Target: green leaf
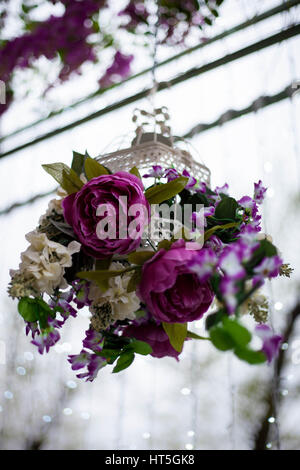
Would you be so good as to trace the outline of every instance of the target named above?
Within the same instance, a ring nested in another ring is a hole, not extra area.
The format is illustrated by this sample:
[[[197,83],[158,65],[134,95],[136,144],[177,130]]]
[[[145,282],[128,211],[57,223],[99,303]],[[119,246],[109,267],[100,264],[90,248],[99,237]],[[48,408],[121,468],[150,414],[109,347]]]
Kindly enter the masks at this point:
[[[206,241],[218,230],[225,230],[236,227],[239,225],[239,222],[232,222],[227,224],[221,225],[217,225],[213,227],[206,231],[205,230],[204,239]]]
[[[62,188],[66,190],[68,194],[72,194],[72,193],[76,192],[82,188],[83,184],[76,172],[63,163],[57,163],[53,164],[46,164],[42,165],[45,171],[51,175],[61,186]]]
[[[150,251],[139,251],[141,252],[136,252],[130,253],[128,257],[128,261],[133,264],[140,265],[142,265],[147,261],[152,258],[155,253],[156,252]]]
[[[23,297],[19,302],[18,307],[18,311],[25,321],[30,322],[34,322],[39,321],[42,329],[47,327],[48,323],[47,321],[49,316],[55,316],[55,313],[42,298],[35,298]]]
[[[198,335],[193,332],[189,331],[187,331],[187,338],[190,338],[200,340],[210,340],[210,338],[208,337],[203,337]]]
[[[121,275],[124,273],[134,270],[135,268],[132,267],[121,270],[111,270],[105,269],[101,270],[89,271],[82,271],[77,273],[76,276],[77,276],[81,279],[85,279],[93,281],[104,280]]]
[[[248,363],[253,365],[257,364],[261,364],[265,362],[266,362],[267,359],[264,353],[260,351],[254,351],[250,349],[246,348],[238,347],[234,350],[235,355],[240,359]]]
[[[145,191],[145,196],[150,204],[158,204],[168,200],[176,195],[182,191],[185,187],[189,179],[181,176],[171,181],[164,184],[154,186]]]
[[[25,298],[21,298],[18,304],[18,311],[25,321],[30,322],[35,322],[39,320],[39,314],[38,316],[39,311],[38,304],[37,304],[35,299],[27,298],[29,297],[23,297]]]
[[[120,353],[120,351],[116,349],[110,349],[106,348],[102,350],[101,351],[98,355],[106,359],[109,364],[111,364],[119,357]]]
[[[107,270],[109,267],[111,263],[111,257],[103,259],[97,259],[95,264],[96,268],[96,270]]]
[[[167,252],[171,247],[173,242],[170,240],[163,240],[160,242],[159,243],[157,247],[158,250],[163,249],[165,249]]]
[[[138,169],[135,165],[130,171],[130,173],[134,175],[140,179],[142,179],[142,178]]]
[[[187,336],[187,324],[185,323],[169,323],[163,322],[162,325],[165,331],[169,338],[170,343],[177,352],[181,352],[182,351],[184,342]]]
[[[107,174],[109,174],[108,170],[102,165],[94,159],[90,157],[87,157],[84,164],[85,172],[86,175],[89,180],[96,177]]]
[[[86,156],[77,152],[73,151],[73,158],[72,162],[71,167],[75,172],[79,177],[83,172],[84,170],[84,163]]]
[[[212,342],[216,348],[222,351],[226,351],[229,350],[234,349],[235,345],[235,344],[229,333],[225,331],[220,327],[214,327],[210,329],[210,337]]]
[[[276,255],[277,255],[278,252],[276,247],[269,241],[266,239],[260,241],[260,246],[264,253],[264,256],[268,257],[272,257]]]
[[[234,220],[236,216],[236,212],[238,208],[238,204],[236,200],[235,199],[231,197],[225,196],[220,202],[217,207],[215,212],[215,216],[216,218],[225,219],[229,219]]]
[[[152,347],[146,342],[138,340],[134,340],[125,348],[127,349],[128,348],[132,349],[135,353],[142,355],[147,355],[152,353]]]
[[[141,276],[142,272],[141,269],[136,269],[138,270],[135,270],[128,283],[127,287],[127,291],[128,293],[136,291],[136,289],[141,280]]]
[[[234,342],[236,346],[240,347],[244,347],[245,346],[251,341],[251,337],[252,337],[249,331],[243,326],[239,324],[236,320],[232,320],[227,317],[223,317],[223,328],[230,336]]]
[[[122,354],[121,355],[118,360],[117,363],[112,372],[115,373],[117,373],[129,367],[132,363],[135,357],[134,353],[130,351],[129,351]]]

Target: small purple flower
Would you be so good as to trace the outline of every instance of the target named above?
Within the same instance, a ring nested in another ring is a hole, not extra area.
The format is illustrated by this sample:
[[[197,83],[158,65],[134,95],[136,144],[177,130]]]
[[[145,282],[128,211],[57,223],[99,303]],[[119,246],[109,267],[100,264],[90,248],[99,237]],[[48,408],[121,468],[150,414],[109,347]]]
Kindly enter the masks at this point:
[[[243,248],[240,244],[236,243],[229,246],[225,247],[220,257],[219,262],[219,268],[224,271],[227,277],[234,280],[238,280],[243,278],[246,273],[244,268],[242,264],[245,254]]]
[[[127,55],[123,54],[119,51],[117,51],[114,57],[113,63],[106,71],[103,77],[98,81],[101,87],[105,88],[111,85],[116,82],[115,76],[118,79],[123,79],[127,78],[130,74],[131,70],[131,63],[134,58],[134,55]]]
[[[106,366],[107,363],[105,359],[95,354],[90,354],[89,357],[89,362],[87,365],[87,372],[79,374],[77,374],[77,377],[81,379],[86,377],[86,381],[88,381],[92,382],[97,376],[100,369]]]
[[[189,178],[188,181],[187,186],[186,184],[185,189],[190,189],[194,187],[197,182],[197,180],[192,176],[190,174],[187,170],[183,170],[182,175],[183,176]]]
[[[179,175],[176,169],[172,168],[165,170],[165,175],[163,176],[167,177],[168,182],[169,182],[179,177]]]
[[[86,331],[86,336],[84,340],[83,341],[83,347],[84,347],[93,351],[94,352],[98,352],[102,350],[103,346],[103,335],[100,333],[90,328],[90,329]]]
[[[254,273],[256,274],[255,278],[255,282],[259,282],[263,280],[265,278],[273,278],[278,276],[280,271],[280,267],[282,266],[283,262],[281,258],[277,255],[276,255],[272,257],[265,257],[259,265],[254,268]]]
[[[27,337],[30,332],[32,336],[32,339],[34,339],[36,335],[40,335],[40,332],[39,327],[37,322],[26,322],[26,327],[25,332]]]
[[[254,199],[257,204],[261,204],[264,200],[266,191],[267,191],[267,188],[263,187],[262,182],[260,179],[258,183],[254,183]]]
[[[279,352],[280,345],[282,341],[282,336],[273,333],[271,328],[264,324],[256,326],[255,330],[257,334],[263,341],[263,345],[261,350],[266,356],[269,363],[275,358],[276,358]]]
[[[213,206],[209,206],[211,207],[205,207],[198,212],[193,212],[192,215],[192,221],[195,225],[196,229],[203,230],[205,226],[206,228],[207,226],[207,222],[206,218],[211,216],[214,215],[215,211],[215,207]]]
[[[215,268],[217,262],[217,258],[215,254],[212,249],[204,248],[196,252],[198,253],[189,261],[187,265],[191,272],[196,273],[200,281],[207,281],[211,276]]]
[[[238,201],[239,205],[245,209],[249,209],[251,212],[251,214],[256,214],[258,209],[257,208],[256,202],[250,197],[248,196],[244,196]]]
[[[148,174],[144,175],[144,178],[152,177],[153,178],[160,178],[164,176],[164,169],[159,165],[154,165]]]
[[[86,351],[84,349],[77,355],[69,355],[68,357],[68,361],[71,365],[72,370],[78,370],[86,366],[89,362],[90,357],[90,353]]]
[[[234,313],[238,303],[236,295],[238,291],[238,288],[234,279],[224,276],[226,277],[223,277],[220,283],[220,290],[224,300],[225,305],[230,315]]]
[[[224,244],[223,243],[216,235],[212,235],[205,243],[204,247],[210,248],[219,256],[222,252],[224,248]]]
[[[74,281],[73,280],[71,291],[72,291],[73,299],[72,299],[77,306],[78,309],[81,309],[86,306],[90,306],[92,302],[89,298],[90,288],[90,283],[86,281],[78,279]]]
[[[199,182],[198,187],[194,188],[196,192],[205,193],[206,193],[207,188],[206,183],[202,182]]]
[[[222,187],[216,187],[215,189],[215,193],[218,195],[222,194],[227,195],[228,195],[229,190],[229,186],[226,182]]]
[[[38,336],[38,338],[31,341],[32,344],[38,347],[38,353],[43,354],[45,350],[47,354],[48,353],[50,348],[51,347],[55,345],[59,340],[60,339],[60,335],[58,331],[54,328],[50,328],[48,331],[42,332],[40,336]]]

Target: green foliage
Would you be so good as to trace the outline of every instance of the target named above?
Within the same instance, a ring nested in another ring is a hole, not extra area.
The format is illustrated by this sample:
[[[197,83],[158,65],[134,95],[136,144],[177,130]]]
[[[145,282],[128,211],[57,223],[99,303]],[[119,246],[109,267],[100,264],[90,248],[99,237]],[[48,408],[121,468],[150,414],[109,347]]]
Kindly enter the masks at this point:
[[[117,362],[113,370],[113,373],[117,373],[129,367],[132,363],[135,357],[135,354],[146,355],[151,354],[152,350],[151,346],[147,343],[139,340],[133,339],[135,338],[130,339],[126,337],[119,337],[113,334],[109,333],[105,338],[104,347],[102,351],[98,353],[101,357],[105,358],[108,364],[113,364],[116,360]]]
[[[103,280],[110,279],[111,277],[115,277],[123,274],[127,272],[132,271],[137,268],[133,267],[129,267],[122,270],[112,270],[106,269],[90,271],[82,271],[77,273],[76,276],[80,278],[81,279],[86,279],[88,280],[97,282],[98,280],[102,281]]]
[[[210,331],[210,339],[216,348],[222,351],[232,350],[238,358],[250,364],[258,364],[266,362],[266,357],[264,353],[260,351],[255,351],[248,348],[252,337],[249,331],[235,319],[232,319],[227,316],[223,316],[221,321],[216,325],[211,327]]]
[[[230,222],[230,223],[222,225],[216,225],[209,229],[205,231],[204,238],[205,242],[206,241],[217,231],[224,231],[233,228],[237,227],[239,224],[239,222]]]
[[[117,373],[127,368],[131,365],[135,358],[135,356],[133,352],[129,351],[127,352],[125,352],[119,356],[117,363],[112,372],[115,373]]]
[[[127,291],[128,293],[136,291],[138,284],[140,283],[142,274],[142,270],[140,269],[136,269],[130,279],[127,286]]]
[[[253,365],[265,363],[266,362],[266,358],[265,354],[261,351],[255,351],[245,347],[244,348],[240,347],[236,347],[234,352],[237,357],[242,360],[248,363]]]
[[[221,219],[229,219],[233,221],[236,219],[236,213],[238,208],[238,204],[236,200],[232,197],[224,196],[218,205],[215,211],[215,217]]]
[[[182,351],[184,342],[187,336],[187,324],[185,323],[169,323],[163,322],[162,325],[165,331],[169,338],[170,343],[177,352],[181,352]]]
[[[159,204],[170,199],[175,196],[183,190],[188,182],[188,178],[181,176],[167,183],[153,186],[147,190],[146,189],[145,195],[147,199],[150,204]]]
[[[140,179],[142,179],[142,178],[138,169],[135,165],[130,171],[130,173],[134,175]]]
[[[102,175],[109,174],[109,171],[102,165],[94,159],[90,157],[86,157],[84,164],[85,173],[89,181],[91,179]]]
[[[86,155],[73,151],[73,158],[71,166],[71,169],[73,169],[79,177],[84,171],[84,164],[86,156]]]
[[[211,327],[210,334],[211,341],[216,348],[222,351],[225,351],[234,349],[235,345],[234,341],[228,332],[227,332],[221,327],[216,326],[212,328]]]
[[[128,257],[128,261],[133,264],[140,265],[142,265],[147,261],[152,258],[155,253],[151,251],[142,251],[138,252],[134,252],[129,254]]]
[[[206,337],[204,337],[200,336],[193,332],[189,331],[187,331],[187,338],[189,338],[199,340],[210,340],[210,338]]]
[[[56,163],[52,164],[46,164],[42,165],[43,169],[53,177],[68,194],[71,194],[76,192],[82,188],[83,184],[76,172],[63,163]]]
[[[251,259],[246,265],[246,271],[251,272],[253,268],[259,264],[265,257],[272,257],[278,254],[277,249],[272,243],[265,239],[259,242],[259,246],[255,252],[254,253]]]
[[[47,328],[47,320],[49,316],[53,317],[53,311],[43,299],[37,298],[24,297],[19,300],[18,306],[18,312],[23,318],[26,322],[39,322],[41,329]]]

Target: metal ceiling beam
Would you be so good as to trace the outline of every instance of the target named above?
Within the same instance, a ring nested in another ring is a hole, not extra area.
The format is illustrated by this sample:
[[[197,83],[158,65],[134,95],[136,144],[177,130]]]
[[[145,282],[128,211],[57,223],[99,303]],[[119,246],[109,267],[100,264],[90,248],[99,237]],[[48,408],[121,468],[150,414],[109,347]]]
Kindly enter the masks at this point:
[[[253,101],[249,106],[239,110],[229,110],[224,113],[216,120],[210,123],[201,123],[194,127],[183,136],[184,139],[192,138],[197,135],[230,122],[240,117],[256,112],[273,104],[278,103],[285,99],[293,97],[300,89],[300,81],[293,83],[277,94],[270,96],[262,96]],[[8,215],[17,208],[20,208],[33,203],[38,200],[51,195],[55,193],[55,189],[44,193],[38,194],[25,201],[15,203],[0,212],[0,216]]]
[[[161,91],[195,77],[202,75],[219,67],[230,63],[278,43],[296,36],[300,33],[300,24],[297,24],[252,44],[204,65],[200,67],[193,68],[184,73],[179,75],[172,79],[166,82],[162,82],[158,84],[157,92]],[[152,89],[146,89],[102,109],[70,123],[66,125],[46,133],[0,154],[0,159],[18,152],[70,130],[97,118],[147,97]]]
[[[230,36],[247,28],[255,25],[278,14],[285,12],[296,6],[300,5],[300,0],[289,0],[283,2],[277,6],[253,17],[209,39],[193,47],[183,51],[161,62],[156,65],[157,68],[164,66],[185,56]],[[130,81],[140,77],[152,71],[152,67],[149,67],[138,73],[131,76],[119,83],[117,83],[106,89],[100,89],[93,93],[63,108],[52,112],[47,116],[18,129],[7,135],[0,137],[0,143],[8,139],[29,129],[49,120],[56,116],[63,114],[63,113],[75,108],[80,105],[100,96],[106,92],[123,85]]]

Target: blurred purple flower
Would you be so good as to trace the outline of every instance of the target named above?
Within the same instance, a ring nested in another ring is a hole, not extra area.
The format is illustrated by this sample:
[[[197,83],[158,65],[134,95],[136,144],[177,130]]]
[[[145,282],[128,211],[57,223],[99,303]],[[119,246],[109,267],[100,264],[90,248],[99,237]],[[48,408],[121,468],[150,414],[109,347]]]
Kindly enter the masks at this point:
[[[262,182],[260,179],[258,183],[254,183],[254,199],[257,204],[261,204],[264,200],[265,194],[267,190],[267,188],[263,187]]]
[[[130,66],[132,61],[134,57],[133,55],[127,55],[123,54],[119,51],[117,51],[114,57],[113,63],[106,71],[103,77],[99,81],[100,86],[104,88],[108,87],[114,83],[118,80],[127,78],[130,74],[131,70]]]
[[[273,333],[271,328],[264,324],[256,326],[255,330],[257,334],[263,341],[262,351],[266,356],[269,363],[275,358],[276,358],[279,352],[281,341],[282,343],[282,336]]]

